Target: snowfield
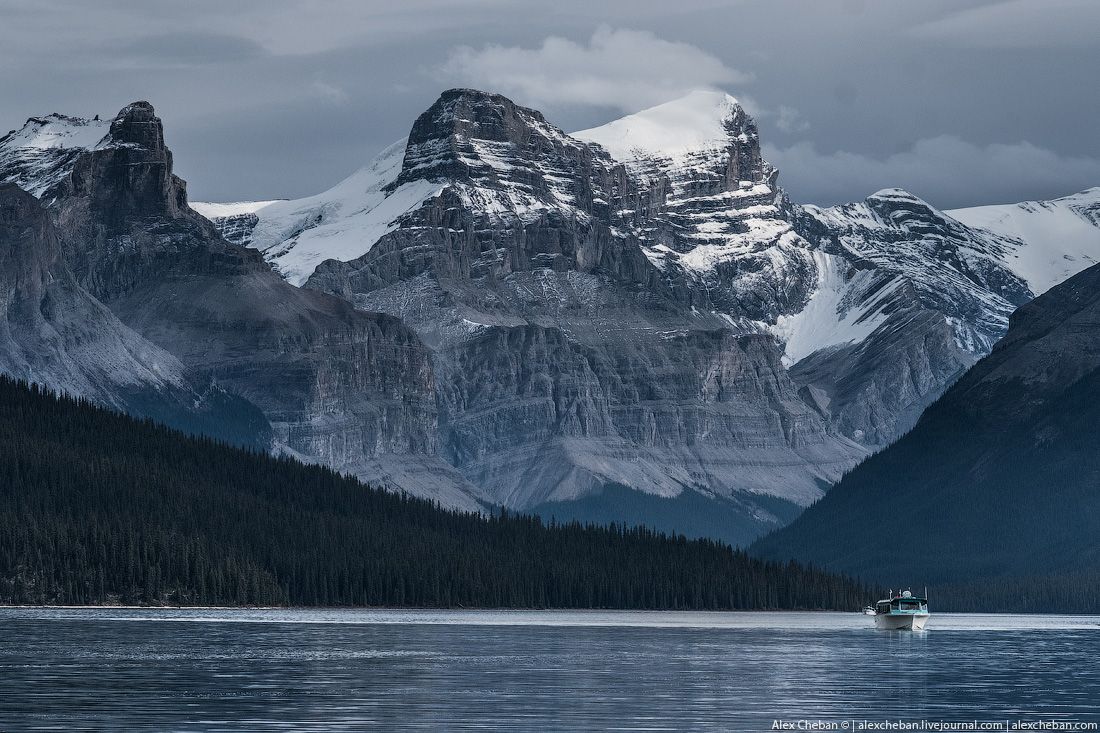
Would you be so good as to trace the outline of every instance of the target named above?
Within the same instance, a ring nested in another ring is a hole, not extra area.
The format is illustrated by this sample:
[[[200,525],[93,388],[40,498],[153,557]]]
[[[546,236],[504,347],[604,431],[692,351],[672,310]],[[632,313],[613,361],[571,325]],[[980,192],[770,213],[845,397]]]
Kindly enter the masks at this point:
[[[1016,242],[1018,246],[1004,261],[1006,266],[1026,281],[1036,296],[1075,274],[1100,261],[1098,238],[1100,223],[1100,187],[1094,187],[1081,192],[1049,201],[1033,201],[1014,204],[984,206],[951,210],[946,213],[968,226],[984,230]]]
[[[401,186],[391,193],[382,190],[400,174],[406,140],[401,140],[384,149],[374,161],[323,193],[302,199],[222,204],[199,202],[190,204],[197,212],[215,221],[251,215],[255,217],[246,244],[262,252],[275,269],[294,285],[302,285],[321,262],[330,259],[349,261],[365,255],[381,237],[397,228],[397,219],[441,191],[443,186],[423,180]]]

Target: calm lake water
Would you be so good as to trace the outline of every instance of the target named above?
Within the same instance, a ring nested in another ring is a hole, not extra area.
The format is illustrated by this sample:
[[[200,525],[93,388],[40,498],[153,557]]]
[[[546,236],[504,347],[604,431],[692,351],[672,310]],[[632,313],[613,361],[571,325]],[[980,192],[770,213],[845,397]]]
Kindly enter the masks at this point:
[[[831,613],[490,612],[311,610],[170,610],[1,608],[0,613],[0,731],[47,730],[178,731],[357,730],[770,730],[774,721],[949,720],[1100,720],[1100,617],[935,615],[924,633],[875,631],[868,616]]]

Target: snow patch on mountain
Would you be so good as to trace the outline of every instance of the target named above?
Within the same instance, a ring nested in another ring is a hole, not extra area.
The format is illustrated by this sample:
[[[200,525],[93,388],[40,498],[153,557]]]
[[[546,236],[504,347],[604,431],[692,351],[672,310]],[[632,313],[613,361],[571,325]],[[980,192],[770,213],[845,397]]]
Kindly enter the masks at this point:
[[[269,206],[287,201],[286,199],[274,199],[272,200],[217,203],[209,202],[190,202],[191,208],[205,217],[211,220],[255,214]]]
[[[110,128],[111,120],[91,120],[54,113],[41,118],[30,118],[21,130],[14,131],[4,138],[5,144],[10,144],[16,147],[45,149],[73,147],[91,149],[103,140]]]
[[[1008,239],[1016,246],[1003,260],[1005,266],[1024,279],[1035,294],[1040,294],[1073,275],[1100,261],[1100,186],[1049,201],[1029,201],[1016,204],[983,206],[952,210],[947,213],[968,226]]]
[[[67,116],[55,113],[42,117],[31,117],[21,129],[11,131],[0,139],[0,183],[13,183],[36,197],[40,197],[69,174],[76,159],[82,152],[111,143],[109,135],[111,121]]]
[[[295,286],[304,283],[320,263],[328,259],[347,261],[365,255],[381,237],[397,228],[401,216],[439,193],[443,185],[421,180],[402,185],[391,192],[384,190],[401,172],[406,140],[401,140],[383,150],[371,163],[323,193],[302,199],[223,204],[194,201],[190,207],[216,223],[230,240],[258,249],[278,272]]]
[[[769,329],[785,344],[784,363],[789,366],[820,350],[860,342],[867,337],[887,319],[880,307],[900,284],[896,281],[879,290],[868,303],[852,303],[852,293],[858,289],[853,279],[867,279],[872,274],[864,270],[851,279],[845,274],[849,264],[840,257],[817,250],[812,253],[819,279],[803,310],[791,315],[780,315]]]
[[[619,119],[602,126],[573,133],[573,137],[599,144],[615,159],[626,162],[648,157],[678,158],[701,149],[721,148],[727,144],[728,134],[724,123],[740,106],[735,98],[722,92],[706,90],[696,90],[683,97]]]

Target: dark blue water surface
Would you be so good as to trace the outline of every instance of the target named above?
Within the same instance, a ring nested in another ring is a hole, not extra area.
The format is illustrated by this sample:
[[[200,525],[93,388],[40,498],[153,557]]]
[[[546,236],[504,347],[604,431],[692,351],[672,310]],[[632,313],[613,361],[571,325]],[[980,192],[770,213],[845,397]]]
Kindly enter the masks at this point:
[[[0,730],[216,731],[319,730],[770,730],[774,721],[917,721],[1100,720],[1100,617],[934,615],[926,632],[879,632],[870,618],[855,614],[809,613],[454,612],[443,611],[26,609],[0,608]]]

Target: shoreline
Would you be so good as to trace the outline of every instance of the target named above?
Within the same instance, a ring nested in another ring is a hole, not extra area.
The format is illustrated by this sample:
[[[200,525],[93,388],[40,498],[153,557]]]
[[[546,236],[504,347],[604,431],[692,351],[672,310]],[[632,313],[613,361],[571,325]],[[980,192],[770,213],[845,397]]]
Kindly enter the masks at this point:
[[[521,613],[562,612],[581,613],[585,612],[604,613],[702,613],[725,614],[750,613],[861,613],[857,610],[817,609],[654,609],[579,607],[484,607],[466,606],[444,607],[422,606],[169,606],[105,604],[77,605],[34,605],[0,604],[0,609],[27,609],[92,610],[99,609],[167,611],[207,610],[230,611],[369,611],[406,612],[514,612]]]

